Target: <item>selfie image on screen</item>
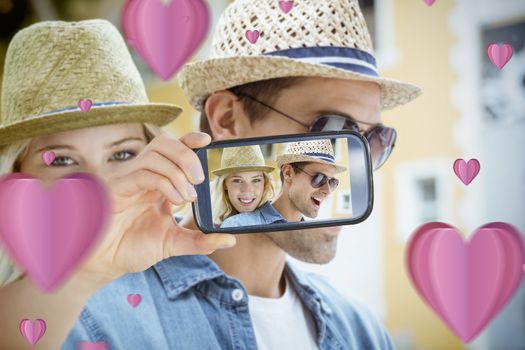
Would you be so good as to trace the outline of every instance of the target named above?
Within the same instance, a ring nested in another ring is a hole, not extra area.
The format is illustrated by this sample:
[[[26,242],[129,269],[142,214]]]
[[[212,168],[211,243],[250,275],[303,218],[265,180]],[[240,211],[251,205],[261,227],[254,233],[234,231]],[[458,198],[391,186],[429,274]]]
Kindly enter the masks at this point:
[[[210,149],[208,155],[211,206],[214,227],[223,228],[256,225],[279,224],[290,222],[337,219],[351,217],[352,211],[349,168],[348,163],[349,152],[346,138],[329,138],[291,142]]]

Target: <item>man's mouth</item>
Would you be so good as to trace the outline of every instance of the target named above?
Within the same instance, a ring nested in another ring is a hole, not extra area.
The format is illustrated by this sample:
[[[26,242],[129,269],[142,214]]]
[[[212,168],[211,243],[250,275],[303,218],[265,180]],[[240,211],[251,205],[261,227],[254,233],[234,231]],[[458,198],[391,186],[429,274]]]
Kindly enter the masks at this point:
[[[323,200],[324,199],[320,198],[312,196],[311,199],[314,204],[317,208],[319,208],[321,203]]]

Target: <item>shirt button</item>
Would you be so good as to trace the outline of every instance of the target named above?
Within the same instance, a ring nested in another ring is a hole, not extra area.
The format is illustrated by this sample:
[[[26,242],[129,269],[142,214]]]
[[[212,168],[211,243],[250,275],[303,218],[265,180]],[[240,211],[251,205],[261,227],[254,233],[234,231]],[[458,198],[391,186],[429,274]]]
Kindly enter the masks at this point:
[[[232,292],[232,297],[234,301],[238,301],[237,302],[242,300],[244,296],[244,292],[240,289],[234,289]]]
[[[321,308],[325,314],[330,315],[332,312],[331,308],[323,301],[321,301]]]

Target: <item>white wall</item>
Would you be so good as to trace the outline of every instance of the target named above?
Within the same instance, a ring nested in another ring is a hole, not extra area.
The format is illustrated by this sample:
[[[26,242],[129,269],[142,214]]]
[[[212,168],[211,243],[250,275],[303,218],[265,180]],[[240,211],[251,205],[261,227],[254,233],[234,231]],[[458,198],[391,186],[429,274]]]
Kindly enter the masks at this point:
[[[460,113],[460,119],[455,128],[455,139],[463,154],[458,155],[466,159],[477,158],[481,164],[481,171],[475,181],[476,185],[466,187],[460,210],[461,225],[471,232],[483,224],[493,221],[503,221],[514,224],[523,234],[525,227],[525,110],[522,119],[503,123],[489,123],[483,117],[481,91],[482,61],[479,57],[486,48],[482,47],[481,37],[482,27],[491,24],[501,24],[525,17],[525,0],[456,0],[449,22],[452,33],[457,36],[457,43],[450,56],[450,62],[459,78],[451,95]],[[485,349],[512,349],[521,350],[525,349],[525,285],[523,284],[512,300],[478,338],[470,344],[470,348],[478,350]],[[511,70],[521,71],[525,80],[525,62],[514,57],[507,65],[501,73]],[[506,93],[503,88],[501,93]]]

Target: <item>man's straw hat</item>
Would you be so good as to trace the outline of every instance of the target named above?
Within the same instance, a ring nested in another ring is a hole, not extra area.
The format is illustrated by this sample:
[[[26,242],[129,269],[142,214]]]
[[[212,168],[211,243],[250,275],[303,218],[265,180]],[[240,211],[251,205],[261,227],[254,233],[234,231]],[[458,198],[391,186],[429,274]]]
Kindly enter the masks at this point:
[[[221,168],[212,171],[213,174],[218,176],[232,173],[254,171],[272,172],[276,168],[265,165],[265,160],[262,151],[258,145],[252,146],[230,147],[224,149],[221,158]]]
[[[180,107],[171,104],[149,103],[143,82],[119,32],[111,23],[104,20],[91,20],[78,22],[65,22],[57,21],[37,23],[18,32],[11,41],[6,55],[1,98],[0,131],[0,146],[19,140],[69,130],[107,124],[124,123],[150,123],[162,126],[174,120],[182,111]],[[92,100],[93,106],[88,112],[82,112],[78,106],[80,99]]]
[[[301,162],[310,162],[326,164],[334,166],[336,169],[336,173],[340,173],[346,171],[347,168],[341,165],[336,164],[333,148],[330,140],[326,139],[321,140],[317,140],[293,142],[288,144],[283,154],[278,156],[276,161],[279,168],[280,168],[285,164],[291,164]]]
[[[194,108],[201,111],[205,100],[211,93],[252,82],[285,77],[322,77],[369,81],[378,83],[381,88],[381,104],[383,109],[387,109],[410,102],[421,93],[420,87],[396,80],[379,77],[370,36],[362,13],[356,0],[294,0],[291,12],[285,13],[280,9],[278,0],[235,0],[222,14],[213,37],[212,48],[209,59],[188,64],[182,69],[178,76],[179,82]],[[253,41],[255,30],[261,33],[253,45],[248,37]]]

